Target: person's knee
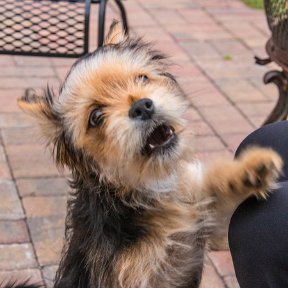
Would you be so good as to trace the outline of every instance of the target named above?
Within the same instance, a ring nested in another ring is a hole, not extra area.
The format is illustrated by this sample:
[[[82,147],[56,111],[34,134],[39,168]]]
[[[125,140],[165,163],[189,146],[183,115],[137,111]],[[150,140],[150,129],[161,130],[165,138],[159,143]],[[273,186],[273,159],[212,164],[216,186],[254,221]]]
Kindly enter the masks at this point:
[[[288,283],[288,276],[283,279],[278,278],[280,271],[287,271],[288,264],[287,251],[288,227],[287,217],[288,205],[288,182],[280,182],[281,187],[275,191],[266,201],[259,201],[255,198],[251,198],[247,200],[239,206],[233,215],[229,227],[229,244],[237,278],[241,287],[254,287],[288,287],[281,284],[267,286],[266,283]]]
[[[257,200],[254,198],[252,198],[247,200],[239,206],[233,215],[229,227],[229,236],[228,234],[229,244],[233,258],[237,258],[237,261],[246,262],[246,260],[248,264],[252,253],[257,253],[257,249],[261,248],[257,243],[261,241],[261,237],[262,237],[259,233],[255,233],[261,222],[258,217],[254,217],[253,213],[249,211],[253,211],[253,206],[257,205]]]

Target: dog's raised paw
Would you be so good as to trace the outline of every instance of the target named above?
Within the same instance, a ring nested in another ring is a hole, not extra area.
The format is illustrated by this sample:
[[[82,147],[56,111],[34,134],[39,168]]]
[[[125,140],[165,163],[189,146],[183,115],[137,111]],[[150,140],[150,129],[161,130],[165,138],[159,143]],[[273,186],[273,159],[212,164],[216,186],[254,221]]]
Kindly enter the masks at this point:
[[[260,198],[266,198],[268,193],[274,185],[282,170],[283,162],[280,156],[276,152],[271,149],[267,148],[258,148],[255,147],[248,149],[240,156],[239,160],[241,164],[242,168],[242,173],[241,180],[244,190],[247,189],[253,194]]]

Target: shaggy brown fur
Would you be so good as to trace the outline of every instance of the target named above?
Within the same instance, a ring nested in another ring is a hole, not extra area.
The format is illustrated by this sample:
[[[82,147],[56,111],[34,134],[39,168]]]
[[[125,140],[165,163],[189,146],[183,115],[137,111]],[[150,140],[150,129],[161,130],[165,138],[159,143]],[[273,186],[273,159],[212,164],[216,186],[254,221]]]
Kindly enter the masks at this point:
[[[279,156],[270,149],[251,148],[235,161],[220,161],[205,168],[199,163],[189,163],[187,159],[189,143],[185,134],[185,122],[182,115],[188,104],[174,77],[167,72],[168,66],[164,56],[139,39],[130,39],[123,32],[118,23],[113,23],[103,47],[76,62],[66,79],[58,98],[48,90],[45,97],[27,97],[19,100],[19,107],[37,118],[43,133],[53,148],[56,164],[68,167],[72,172],[71,188],[75,189],[68,203],[68,214],[66,224],[66,243],[55,283],[56,288],[194,288],[199,286],[202,270],[204,252],[208,244],[223,236],[227,224],[232,213],[239,203],[251,195],[265,199],[281,169],[282,162]]]

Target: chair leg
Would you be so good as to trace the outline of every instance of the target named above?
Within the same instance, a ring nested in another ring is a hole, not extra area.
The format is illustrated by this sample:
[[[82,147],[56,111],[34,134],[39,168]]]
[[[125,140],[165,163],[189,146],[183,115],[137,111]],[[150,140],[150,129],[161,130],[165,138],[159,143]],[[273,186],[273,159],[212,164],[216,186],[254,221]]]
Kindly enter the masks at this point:
[[[264,127],[264,125],[278,121],[286,120],[288,115],[288,77],[287,73],[284,72],[286,71],[277,71],[274,70],[267,72],[264,77],[264,83],[266,84],[273,83],[278,87],[279,93],[279,97],[276,105],[273,110],[263,124]]]
[[[99,11],[98,28],[98,47],[101,47],[103,45],[104,39],[105,20],[106,9],[107,1],[108,0],[100,0],[99,5]]]
[[[127,18],[126,13],[124,6],[125,5],[123,5],[121,0],[115,0],[115,2],[117,5],[120,11],[122,20],[123,22],[123,27],[126,34],[128,35],[129,31]]]

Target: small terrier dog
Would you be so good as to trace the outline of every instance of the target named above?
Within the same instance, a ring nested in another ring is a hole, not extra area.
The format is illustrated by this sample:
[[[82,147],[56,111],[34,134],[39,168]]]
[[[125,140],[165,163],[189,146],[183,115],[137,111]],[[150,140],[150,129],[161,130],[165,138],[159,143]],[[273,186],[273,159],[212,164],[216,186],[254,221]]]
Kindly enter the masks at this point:
[[[49,89],[44,97],[29,96],[19,99],[19,106],[26,112],[37,118],[43,133],[52,147],[56,163],[61,166],[66,166],[73,172],[70,184],[74,191],[70,197],[66,222],[66,242],[55,281],[55,288],[195,288],[200,286],[204,255],[207,245],[222,237],[233,211],[245,199],[253,195],[259,198],[266,198],[282,168],[282,159],[270,149],[252,147],[235,160],[216,162],[205,168],[199,163],[188,163],[189,145],[186,135],[183,114],[187,106],[187,101],[175,79],[168,71],[167,59],[140,39],[129,38],[122,29],[120,24],[116,22],[111,26],[103,47],[77,61],[72,67],[57,98]]]

